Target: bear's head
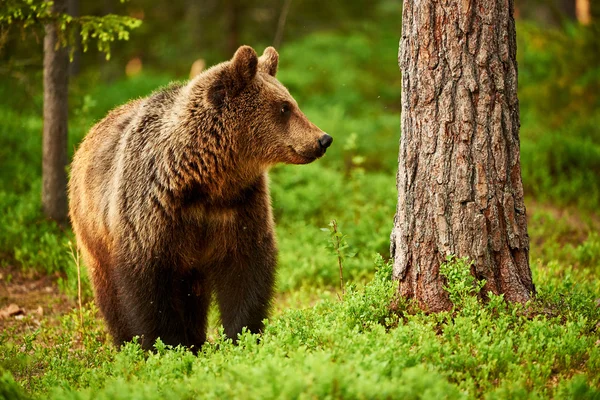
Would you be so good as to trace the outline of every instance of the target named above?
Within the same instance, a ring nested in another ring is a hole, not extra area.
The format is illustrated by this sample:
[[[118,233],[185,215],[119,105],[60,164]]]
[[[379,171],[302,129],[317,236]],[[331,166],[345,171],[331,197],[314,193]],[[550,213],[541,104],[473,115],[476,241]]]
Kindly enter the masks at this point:
[[[261,164],[270,165],[277,163],[307,164],[324,155],[327,148],[331,145],[333,138],[321,130],[304,115],[289,92],[276,78],[279,56],[273,47],[266,48],[260,59],[254,49],[248,46],[241,46],[230,61],[219,65],[207,91],[207,99],[212,106],[218,109],[227,125],[235,135],[240,151]]]

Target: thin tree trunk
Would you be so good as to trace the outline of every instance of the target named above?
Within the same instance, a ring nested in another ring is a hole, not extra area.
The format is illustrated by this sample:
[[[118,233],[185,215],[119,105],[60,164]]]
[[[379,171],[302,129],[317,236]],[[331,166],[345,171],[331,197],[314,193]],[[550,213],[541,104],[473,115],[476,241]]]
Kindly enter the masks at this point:
[[[452,307],[438,269],[446,256],[452,254],[470,258],[474,263],[472,270],[476,277],[487,281],[484,292],[503,293],[508,300],[521,302],[529,300],[534,291],[528,259],[529,248],[519,153],[519,106],[517,96],[516,37],[512,0],[450,0],[446,2],[404,0],[402,37],[400,44],[399,64],[402,72],[402,133],[397,181],[398,202],[391,242],[391,252],[394,259],[394,276],[399,282],[399,291],[402,296],[416,299],[423,308],[434,312]]]
[[[240,20],[239,16],[242,12],[241,7],[243,6],[236,0],[226,0],[225,4],[226,10],[227,38],[227,46],[229,54],[233,54],[241,44],[240,41]]]
[[[67,131],[68,109],[68,70],[69,62],[67,49],[63,48],[57,49],[57,32],[54,24],[49,24],[45,26],[44,53],[44,105],[43,116],[44,120],[43,137],[43,172],[42,205],[46,216],[60,222],[67,221],[67,197],[66,193],[67,181],[66,169],[67,163]],[[54,0],[53,11],[63,13],[67,12],[67,4],[65,0]]]
[[[186,0],[185,16],[186,20],[189,29],[191,40],[196,49],[201,49],[200,44],[202,43],[203,35],[203,29],[205,22],[202,17],[203,17],[203,10],[205,7],[205,1],[197,0]]]
[[[560,0],[559,2],[559,6],[561,10],[566,17],[571,20],[575,20],[576,18],[576,4],[577,0]]]

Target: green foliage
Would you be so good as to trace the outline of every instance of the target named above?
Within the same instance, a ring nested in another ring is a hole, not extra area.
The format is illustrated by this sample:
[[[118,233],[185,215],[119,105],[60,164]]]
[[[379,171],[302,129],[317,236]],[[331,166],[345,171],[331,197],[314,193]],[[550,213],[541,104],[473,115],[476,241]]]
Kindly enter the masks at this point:
[[[596,271],[600,270],[600,237],[597,232],[591,232],[586,241],[584,242],[575,249],[575,257],[579,264],[584,267],[595,268]]]
[[[486,282],[483,280],[477,281],[471,272],[474,264],[467,258],[458,258],[452,255],[447,257],[445,262],[440,265],[440,274],[446,278],[447,284],[444,288],[448,293],[454,307],[476,307],[475,295],[479,293],[483,288]]]
[[[106,60],[110,59],[110,44],[116,40],[129,40],[129,32],[141,25],[141,20],[129,17],[110,14],[102,17],[87,16],[76,18],[71,18],[63,25],[67,30],[70,24],[80,24],[81,40],[83,51],[87,51],[91,39],[96,41],[98,50],[106,54]],[[65,45],[68,43],[65,40]]]
[[[346,240],[346,236],[338,229],[337,222],[333,219],[329,224],[329,228],[322,228],[321,231],[329,232],[330,238],[329,247],[332,251],[333,255],[337,256],[339,269],[340,285],[342,293],[344,295],[343,268],[344,259],[354,257],[357,253],[349,251],[349,246]]]
[[[52,2],[47,1],[27,0],[5,0],[3,3],[3,9],[0,15],[0,24],[6,24],[10,25],[16,23],[21,23],[24,27],[28,27],[46,18],[51,14]]]
[[[328,246],[332,252],[339,260],[343,262],[346,258],[350,258],[354,257],[357,253],[351,251],[346,239],[348,237],[342,233],[338,228],[335,220],[333,220],[328,224],[328,228],[322,228],[321,230],[325,232],[329,232],[330,240]]]
[[[90,42],[94,41],[99,51],[106,54],[106,59],[110,59],[110,44],[116,40],[128,40],[130,31],[140,26],[142,21],[135,18],[110,14],[102,17],[94,16],[87,16],[75,17],[62,13],[56,13],[52,11],[52,2],[44,0],[6,0],[0,13],[0,25],[4,31],[14,25],[19,25],[23,28],[38,27],[43,24],[56,24],[59,42],[61,47],[72,46],[71,51],[75,51],[73,45],[76,41],[76,36],[79,31],[83,51],[87,51]]]
[[[11,374],[5,371],[0,368],[0,400],[24,400],[28,398],[28,397],[24,395],[22,388],[15,382]]]

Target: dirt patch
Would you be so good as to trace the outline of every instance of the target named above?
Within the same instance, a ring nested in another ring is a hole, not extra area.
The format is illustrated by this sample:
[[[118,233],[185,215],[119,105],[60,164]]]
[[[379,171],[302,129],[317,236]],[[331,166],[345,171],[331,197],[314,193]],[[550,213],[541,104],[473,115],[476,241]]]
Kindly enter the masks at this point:
[[[586,241],[591,232],[600,232],[600,215],[590,212],[584,212],[572,207],[558,207],[550,204],[540,203],[530,199],[526,199],[529,233],[531,236],[531,246],[538,248],[544,247],[547,241],[563,246],[570,245],[577,246]]]
[[[533,211],[537,210],[546,212],[553,216],[557,220],[564,220],[573,230],[581,232],[587,232],[591,230],[597,231],[600,230],[600,215],[592,212],[584,212],[575,207],[561,207],[553,205],[549,203],[541,203],[529,198],[527,198],[525,202],[528,210],[528,215],[530,218],[533,213],[529,211]]]
[[[33,275],[29,273],[23,273],[19,268],[8,266],[0,269],[0,331],[6,331],[10,330],[16,333],[20,333],[40,325],[41,319],[49,317],[57,317],[70,311],[76,306],[76,302],[60,292],[57,282],[59,275]]]

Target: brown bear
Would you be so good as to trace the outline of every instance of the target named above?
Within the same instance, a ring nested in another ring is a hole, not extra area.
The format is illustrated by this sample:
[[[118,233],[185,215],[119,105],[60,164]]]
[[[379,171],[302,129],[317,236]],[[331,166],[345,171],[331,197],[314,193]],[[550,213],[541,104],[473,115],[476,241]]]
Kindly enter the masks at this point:
[[[267,171],[276,163],[307,164],[322,156],[333,139],[308,120],[284,86],[275,78],[279,56],[274,48],[268,47],[260,58],[250,46],[241,46],[231,60],[212,67],[185,84],[173,84],[145,98],[132,101],[112,111],[91,129],[74,156],[69,184],[70,216],[79,247],[90,272],[97,303],[117,346],[139,335],[143,349],[151,349],[158,336],[166,344],[187,346],[197,350],[206,341],[207,309],[214,293],[217,300],[225,333],[234,341],[245,326],[251,332],[260,332],[272,298],[277,253]]]

